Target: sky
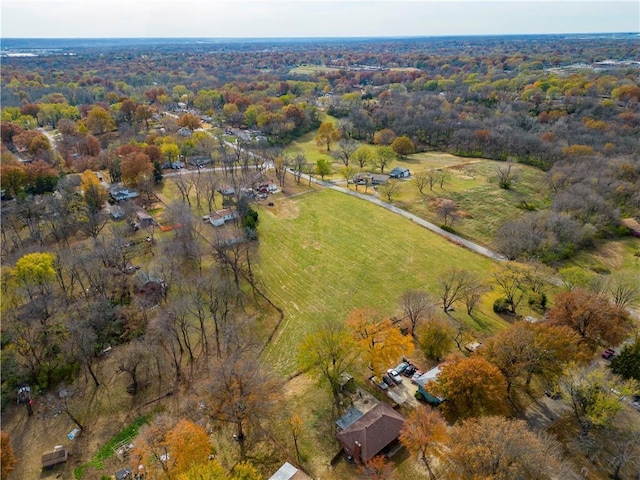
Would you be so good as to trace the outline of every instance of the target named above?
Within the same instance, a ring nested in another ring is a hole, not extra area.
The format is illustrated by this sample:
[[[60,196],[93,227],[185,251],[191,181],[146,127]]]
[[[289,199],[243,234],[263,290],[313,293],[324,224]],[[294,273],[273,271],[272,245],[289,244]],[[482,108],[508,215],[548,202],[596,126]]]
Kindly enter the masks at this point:
[[[117,37],[196,37],[219,38],[273,37],[364,37],[514,34],[640,32],[640,0],[380,0],[0,0],[1,38],[84,38]]]

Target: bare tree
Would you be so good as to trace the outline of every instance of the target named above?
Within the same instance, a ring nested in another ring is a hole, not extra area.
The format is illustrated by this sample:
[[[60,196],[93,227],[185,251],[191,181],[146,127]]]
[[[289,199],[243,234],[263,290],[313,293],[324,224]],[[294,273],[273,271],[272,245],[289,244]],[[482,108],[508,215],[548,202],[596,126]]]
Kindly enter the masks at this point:
[[[118,364],[117,373],[126,373],[132,382],[127,386],[127,394],[136,395],[141,389],[145,387],[147,379],[146,374],[148,368],[150,348],[140,340],[134,340],[123,346],[120,353],[121,356]]]
[[[343,137],[338,140],[338,150],[333,152],[332,151],[332,156],[343,163],[345,167],[348,167],[350,163],[350,158],[353,153],[359,148],[360,144],[356,141],[351,138],[347,137]]]
[[[401,189],[400,183],[395,181],[390,180],[383,184],[378,187],[378,191],[383,195],[384,195],[389,203],[392,201],[392,197],[399,193]]]
[[[469,273],[467,270],[459,269],[454,267],[447,270],[439,279],[439,284],[441,287],[441,298],[444,312],[451,310],[453,303],[461,299],[465,291],[470,286],[471,278]]]
[[[415,337],[415,330],[422,322],[433,314],[433,307],[435,303],[427,292],[419,290],[409,290],[404,293],[401,298],[403,311],[405,318],[408,318],[411,326],[411,335]]]
[[[206,389],[206,408],[209,416],[217,421],[234,425],[236,432],[234,436],[240,447],[240,458],[246,458],[245,445],[248,428],[259,426],[262,420],[270,416],[278,404],[280,389],[278,384],[264,368],[263,364],[253,352],[243,352],[231,351],[228,356],[216,360],[211,367],[217,373]]]
[[[428,171],[419,171],[414,174],[414,180],[415,184],[418,189],[420,194],[423,195],[424,193],[424,189],[429,183],[432,189],[433,184],[429,182],[430,178]]]
[[[195,184],[194,180],[191,175],[178,174],[176,177],[172,177],[172,181],[178,190],[181,196],[183,203],[187,203],[191,207],[190,193],[193,188]]]
[[[448,199],[440,199],[438,206],[436,210],[438,214],[442,219],[445,227],[451,228],[456,220],[460,218],[460,212],[456,202],[452,200]]]
[[[615,304],[623,308],[627,309],[637,305],[640,301],[640,274],[634,273],[628,274],[615,274],[608,285],[608,291],[612,298]]]
[[[498,167],[495,171],[500,188],[507,190],[509,190],[517,177],[515,170],[513,170],[513,165],[510,161],[504,166]]]

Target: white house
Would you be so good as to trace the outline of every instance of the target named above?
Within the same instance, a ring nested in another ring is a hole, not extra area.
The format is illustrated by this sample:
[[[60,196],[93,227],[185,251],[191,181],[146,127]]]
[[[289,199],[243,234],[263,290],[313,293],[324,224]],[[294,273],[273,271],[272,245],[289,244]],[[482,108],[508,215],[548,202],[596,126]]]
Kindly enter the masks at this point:
[[[210,223],[214,226],[221,226],[225,224],[225,222],[238,218],[238,214],[230,209],[222,209],[224,210],[219,210],[212,213],[209,218]]]

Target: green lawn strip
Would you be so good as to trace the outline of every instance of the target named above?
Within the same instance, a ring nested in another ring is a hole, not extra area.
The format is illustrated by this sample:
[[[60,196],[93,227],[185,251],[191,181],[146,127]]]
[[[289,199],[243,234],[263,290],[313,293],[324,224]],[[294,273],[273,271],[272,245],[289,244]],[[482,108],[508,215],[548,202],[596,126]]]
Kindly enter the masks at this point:
[[[295,370],[295,352],[299,342],[315,323],[330,318],[345,319],[349,312],[356,307],[378,307],[387,315],[395,314],[401,294],[408,289],[423,288],[437,296],[439,275],[452,266],[458,266],[477,273],[488,280],[495,265],[491,260],[472,253],[451,243],[404,218],[369,203],[332,191],[327,190],[295,198],[300,214],[294,219],[277,218],[265,210],[261,210],[259,262],[255,267],[257,277],[262,279],[266,292],[275,303],[285,310],[285,318],[266,355],[281,373],[290,373]],[[483,319],[482,323],[494,323],[492,330],[499,328],[501,321],[494,316],[493,320]],[[292,355],[281,355],[286,350]]]
[[[114,455],[114,448],[128,439],[136,437],[140,428],[149,421],[151,414],[147,414],[139,417],[131,424],[123,429],[113,437],[95,453],[91,461],[81,465],[74,470],[74,477],[77,479],[82,479],[86,470],[89,468],[102,469],[104,466],[104,461]]]

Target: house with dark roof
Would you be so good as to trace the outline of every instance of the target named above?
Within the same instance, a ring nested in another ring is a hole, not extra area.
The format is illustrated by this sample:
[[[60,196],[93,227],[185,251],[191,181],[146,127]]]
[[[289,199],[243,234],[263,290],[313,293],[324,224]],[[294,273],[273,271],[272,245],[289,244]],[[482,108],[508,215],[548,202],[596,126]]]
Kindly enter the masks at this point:
[[[386,403],[380,403],[357,419],[346,428],[338,432],[336,436],[346,454],[351,457],[357,463],[363,463],[368,461],[379,453],[397,439],[404,424],[405,418]]]
[[[286,462],[267,480],[313,480],[306,473],[287,462]]]

